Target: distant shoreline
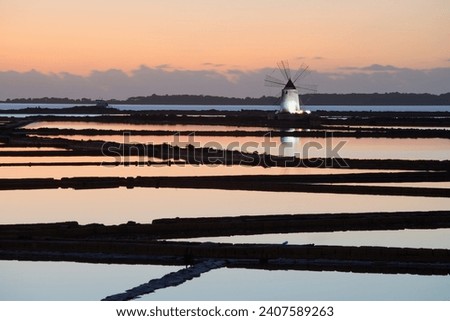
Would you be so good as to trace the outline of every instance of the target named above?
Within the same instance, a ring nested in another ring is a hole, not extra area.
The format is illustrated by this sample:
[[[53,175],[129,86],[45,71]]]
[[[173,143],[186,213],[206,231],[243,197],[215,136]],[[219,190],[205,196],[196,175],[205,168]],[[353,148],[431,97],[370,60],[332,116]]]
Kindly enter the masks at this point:
[[[372,94],[310,94],[302,95],[301,98],[304,104],[312,106],[330,105],[341,106],[339,105],[363,106],[367,105],[376,106],[397,105],[395,106],[408,105],[414,106],[427,105],[450,105],[450,92],[438,95],[430,94],[396,93]],[[133,97],[123,100],[110,99],[105,101],[110,104],[118,105],[122,104],[131,105],[234,105],[278,105],[278,97],[264,96],[257,98],[248,97],[244,98],[227,97],[203,95],[154,95],[149,96],[143,96]],[[84,98],[80,99],[75,99],[51,97],[44,97],[42,98],[26,98],[8,99],[0,103],[52,104],[96,104],[96,100]]]

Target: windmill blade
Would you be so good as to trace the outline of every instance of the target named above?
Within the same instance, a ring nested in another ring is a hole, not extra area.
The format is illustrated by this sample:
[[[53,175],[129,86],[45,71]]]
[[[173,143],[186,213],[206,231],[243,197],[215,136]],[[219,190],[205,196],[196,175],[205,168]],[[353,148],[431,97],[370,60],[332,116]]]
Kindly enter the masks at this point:
[[[276,97],[277,98],[275,102],[274,101],[274,105],[279,105],[281,102],[282,96],[282,92],[279,92]]]
[[[294,89],[297,89],[300,95],[299,99],[301,100],[301,95],[306,94],[313,93],[317,93],[317,85],[300,83],[299,85],[294,83],[310,74],[311,72],[306,64],[302,64],[295,74],[294,78],[291,78],[291,73],[289,63],[286,61],[281,61],[277,63],[278,70],[274,69],[270,75],[266,75],[265,80],[265,85],[268,87],[286,87],[290,83],[295,84]],[[277,77],[279,72],[285,80],[272,76],[276,73]],[[283,92],[277,97],[280,103],[283,96]],[[300,94],[301,90],[304,94]],[[308,100],[311,97],[307,97]]]
[[[286,67],[285,62],[283,61],[281,61],[277,63],[278,68],[280,72],[284,77],[287,82],[290,78],[290,75],[287,70]]]
[[[305,77],[311,73],[310,69],[309,71],[309,66],[302,64],[303,65],[299,68],[294,77],[293,83],[295,84],[295,82],[299,80],[301,77]]]
[[[268,75],[267,75],[264,81],[266,86],[277,87],[283,87],[285,86],[285,82],[275,77]]]
[[[284,86],[285,85],[280,85],[277,83],[266,82],[265,85],[267,87],[273,87],[280,88]]]
[[[303,84],[299,85],[297,85],[295,86],[299,89],[301,89],[305,91],[316,93],[317,91],[317,85],[309,84]]]
[[[308,102],[312,99],[312,95],[308,94],[306,95],[301,95],[303,96],[299,98],[301,102],[302,105],[307,105]]]
[[[291,79],[291,74],[290,70],[289,63],[286,59],[285,61],[281,61],[284,70],[288,80]]]

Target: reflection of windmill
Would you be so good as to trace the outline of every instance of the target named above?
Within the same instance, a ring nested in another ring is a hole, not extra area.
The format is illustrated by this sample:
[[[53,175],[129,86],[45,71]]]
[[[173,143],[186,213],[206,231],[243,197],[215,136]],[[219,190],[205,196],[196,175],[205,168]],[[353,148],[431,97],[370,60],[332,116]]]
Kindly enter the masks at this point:
[[[307,66],[303,64],[298,70],[292,78],[289,66],[288,61],[282,61],[277,63],[278,69],[284,79],[284,81],[271,75],[267,75],[265,79],[265,85],[272,87],[278,87],[282,88],[280,107],[279,113],[300,114],[310,112],[304,110],[299,96],[299,89],[308,92],[316,92],[316,86],[312,85],[296,84],[300,79],[302,79],[310,73]],[[275,69],[272,74],[276,71]]]

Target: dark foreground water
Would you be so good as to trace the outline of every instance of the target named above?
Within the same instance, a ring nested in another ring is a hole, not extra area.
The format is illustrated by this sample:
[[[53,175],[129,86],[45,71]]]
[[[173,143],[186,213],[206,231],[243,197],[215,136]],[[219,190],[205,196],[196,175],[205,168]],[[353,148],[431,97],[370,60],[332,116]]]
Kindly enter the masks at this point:
[[[179,300],[188,301],[203,300],[281,300],[285,301],[306,300],[400,300],[450,300],[450,277],[443,276],[390,275],[332,272],[292,271],[270,271],[222,268],[208,272],[200,277],[178,286],[159,290],[154,293],[144,296],[139,300],[165,300],[170,301]],[[120,292],[177,270],[179,267],[138,265],[117,265],[58,262],[28,262],[0,261],[0,300],[100,300],[106,296]]]
[[[213,109],[218,110],[229,110],[233,111],[246,110],[264,110],[268,111],[273,110],[278,110],[280,106],[274,105],[193,105],[129,105],[125,104],[121,105],[118,104],[109,106],[121,110],[204,110],[209,110]],[[396,112],[409,111],[414,112],[429,111],[450,112],[450,106],[444,106],[422,105],[418,106],[406,105],[399,106],[395,105],[378,106],[374,105],[358,106],[338,106],[334,105],[312,106],[305,105],[305,109],[313,111],[323,110],[332,111],[398,111]],[[15,109],[22,109],[31,107],[52,108],[64,108],[73,107],[75,104],[36,104],[30,103],[24,104],[0,103],[0,110]],[[79,106],[83,106],[83,104],[79,104]]]
[[[21,190],[0,192],[1,211],[0,224],[76,221],[82,224],[91,223],[116,224],[132,221],[148,223],[154,219],[168,217],[230,216],[243,215],[321,213],[449,210],[450,198],[443,198],[365,195],[352,195],[182,189],[132,189],[119,188],[99,190]],[[332,272],[248,270],[223,268],[206,273],[200,277],[176,287],[167,288],[145,296],[141,300],[450,300],[450,276],[391,275]],[[179,269],[179,267],[105,264],[90,264],[67,262],[36,262],[0,261],[0,300],[99,300],[109,295],[121,292]],[[250,243],[306,244],[395,246],[421,248],[450,248],[450,229],[428,230],[280,234],[201,239],[200,241]],[[9,167],[0,167],[0,178],[29,178],[89,176],[165,176],[268,174],[335,173],[332,169],[297,169],[188,166],[180,167],[71,167],[63,166]],[[450,141],[442,139],[347,139],[347,143],[342,149],[343,156],[364,158],[450,159]],[[450,111],[450,106],[310,106],[309,110],[440,111]],[[112,106],[123,110],[167,109],[228,110],[252,109],[277,110],[278,106],[217,106],[118,105]],[[242,144],[251,140],[258,142],[255,137],[198,137],[201,146],[211,141],[225,145],[237,140]],[[70,159],[42,158],[0,157],[0,163],[66,161]],[[0,109],[14,109],[40,106],[56,108],[69,107],[73,105],[0,104]],[[141,142],[163,142],[174,137],[136,137],[132,139]],[[310,140],[301,138],[294,146],[301,147]],[[124,137],[100,137],[104,139],[120,141]],[[74,123],[54,125],[58,127],[73,127]],[[447,182],[432,187],[450,188]],[[278,138],[273,138],[278,146],[284,143]],[[91,137],[70,137],[74,139],[94,139]],[[83,160],[96,161],[94,157]],[[87,126],[81,122],[78,126]]]

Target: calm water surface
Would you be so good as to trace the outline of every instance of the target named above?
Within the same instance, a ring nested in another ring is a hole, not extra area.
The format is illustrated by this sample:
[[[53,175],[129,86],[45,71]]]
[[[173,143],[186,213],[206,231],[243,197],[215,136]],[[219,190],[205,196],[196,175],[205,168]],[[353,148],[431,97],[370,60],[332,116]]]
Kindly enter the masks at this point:
[[[162,301],[229,300],[277,300],[290,301],[331,300],[335,301],[344,300],[450,300],[450,276],[391,275],[330,272],[292,271],[271,271],[223,268],[208,272],[197,278],[175,287],[165,288],[144,296],[138,300]],[[115,265],[62,262],[34,262],[0,261],[0,285],[0,300],[77,300],[81,301],[92,300],[100,300],[109,295],[121,292],[182,268],[180,267],[129,265]]]
[[[124,291],[152,279],[157,278],[179,269],[178,267],[170,266],[134,265],[94,264],[65,262],[0,261],[0,300],[40,300],[45,301],[72,300],[76,301],[99,300],[109,295]]]
[[[394,247],[417,248],[431,248],[450,249],[450,229],[422,230],[410,230],[378,231],[356,231],[334,232],[298,233],[273,234],[221,237],[216,237],[185,239],[187,241],[215,242],[230,243],[258,243],[263,244],[268,243],[281,244],[287,241],[290,244],[306,244],[325,245],[348,246],[373,246]]]
[[[48,121],[44,121],[40,122],[35,122],[23,127],[31,129],[44,128],[74,129],[87,129],[110,130],[124,130],[122,131],[131,130],[158,130],[165,131],[163,130],[178,131],[231,131],[235,130],[256,131],[262,131],[267,130],[267,127],[246,127],[232,126],[210,125],[166,124],[168,125],[160,124],[138,124],[116,123],[107,123],[87,122],[79,121],[81,122],[59,121],[54,122]]]
[[[63,138],[81,140],[97,140],[112,141],[120,143],[157,144],[167,143],[185,148],[189,144],[199,147],[210,147],[218,149],[237,150],[251,153],[256,152],[274,155],[295,156],[306,158],[311,157],[335,157],[369,159],[432,159],[441,160],[450,159],[450,139],[406,139],[334,137],[320,138],[296,137],[272,137],[268,135],[261,137],[234,137],[200,136],[195,134],[187,136],[176,135],[158,136],[143,136],[126,134],[122,135],[95,136],[85,135],[59,136]],[[218,130],[230,131],[243,129],[236,126],[173,125],[145,125],[123,124],[109,124],[82,122],[39,122],[28,125],[29,128],[54,127],[59,128],[86,129],[90,128],[105,129],[128,130],[134,129],[163,130],[179,131]],[[267,130],[267,128],[253,127],[245,130]]]
[[[81,224],[92,223],[115,224],[125,223],[130,220],[146,224],[156,218],[175,217],[199,217],[277,214],[328,213],[391,211],[415,211],[446,210],[450,209],[450,198],[438,198],[395,196],[323,194],[319,193],[294,193],[238,191],[163,188],[157,189],[150,188],[79,190],[65,189],[51,190],[32,190],[0,191],[2,209],[0,217],[0,224],[77,221]]]
[[[450,198],[440,198],[358,195],[205,190],[197,189],[130,189],[120,188],[97,190],[56,190],[0,191],[1,212],[0,224],[77,221],[81,224],[93,223],[118,224],[130,221],[149,223],[154,219],[167,217],[232,216],[240,215],[406,211],[450,210]],[[200,277],[175,288],[169,288],[144,296],[142,300],[450,300],[450,277],[432,276],[363,274],[334,272],[286,271],[261,271],[225,268],[206,273]],[[0,300],[98,300],[108,295],[123,291],[178,269],[178,267],[127,265],[86,264],[66,262],[32,262],[0,261]],[[274,243],[341,245],[368,245],[437,248],[450,248],[450,229],[431,230],[274,234],[200,239],[206,241]],[[176,166],[146,167],[4,167],[0,167],[0,178],[36,177],[113,176],[282,174],[363,172],[354,170],[261,168]],[[439,139],[349,139],[339,151],[339,156],[353,158],[450,159],[450,141]],[[273,137],[267,142],[275,144],[273,154],[282,155],[298,153],[305,156],[305,146],[313,146],[307,151],[310,157],[324,156],[327,144],[332,148],[344,140],[334,138],[330,143],[323,139]],[[219,144],[225,148],[236,141],[240,150],[246,143],[249,152],[265,152],[262,137],[216,137],[194,136],[201,146]],[[318,106],[307,109],[348,110],[450,110],[450,106],[382,106]],[[109,157],[73,157],[69,158],[47,157],[0,157],[0,163],[23,162],[82,161],[115,161]],[[188,130],[238,130],[240,127],[218,126],[177,126],[125,127],[119,129]],[[160,143],[173,141],[174,136],[132,136],[132,141]],[[71,139],[105,139],[123,142],[123,136],[67,136]],[[123,109],[177,109],[181,106],[119,106]],[[193,108],[237,110],[243,106],[198,106]],[[447,183],[418,183],[414,186],[449,187]],[[77,123],[78,128],[93,128],[92,123]],[[17,108],[0,103],[0,109]],[[261,109],[277,107],[263,105]],[[54,127],[56,123],[49,123],[47,127]],[[189,142],[179,141],[180,146]],[[109,123],[104,129],[112,129]],[[244,108],[257,109],[252,105]],[[261,130],[257,127],[250,130]]]
[[[268,136],[262,137],[233,137],[201,136],[196,135],[188,136],[150,136],[128,135],[88,136],[75,135],[58,137],[83,141],[92,140],[111,141],[123,144],[157,144],[168,143],[176,146],[185,147],[190,144],[196,147],[208,147],[217,149],[236,150],[249,153],[255,152],[284,156],[294,156],[306,158],[322,157],[372,159],[406,159],[443,160],[450,159],[450,140],[437,138],[421,139],[357,138],[346,138],[332,137],[324,138],[272,137]],[[110,160],[115,157],[110,156]]]
[[[93,176],[98,177],[125,177],[148,176],[203,176],[226,175],[285,175],[318,174],[337,174],[354,173],[381,172],[377,170],[334,169],[330,168],[285,168],[273,167],[269,168],[257,167],[235,166],[207,166],[185,165],[175,165],[169,166],[165,164],[158,164],[150,166],[138,166],[134,165],[126,166],[31,166],[12,167],[0,165],[0,177],[5,178],[52,178]],[[8,164],[15,163],[44,162],[49,163],[57,161],[66,162],[67,160],[63,158],[13,158],[0,157],[0,163]],[[90,158],[69,158],[73,161],[79,162],[88,161],[94,161]],[[100,158],[95,161],[111,161],[111,159]],[[133,161],[138,161],[138,158],[129,158]]]
[[[387,275],[332,272],[289,271],[271,271],[236,269],[229,269],[225,268],[211,271],[194,281],[185,283],[175,288],[166,288],[149,295],[143,296],[141,300],[278,300],[289,301],[344,300],[450,300],[450,277],[444,276]]]

